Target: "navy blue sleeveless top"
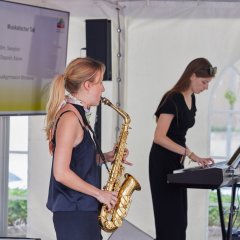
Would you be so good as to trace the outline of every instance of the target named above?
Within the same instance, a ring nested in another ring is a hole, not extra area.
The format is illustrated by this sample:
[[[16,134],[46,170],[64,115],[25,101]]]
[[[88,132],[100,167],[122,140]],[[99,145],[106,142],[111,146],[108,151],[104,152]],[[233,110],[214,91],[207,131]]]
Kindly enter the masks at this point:
[[[60,211],[98,211],[99,203],[96,198],[74,190],[56,181],[53,175],[53,168],[52,166],[51,174],[47,205],[46,203],[47,208],[53,212]],[[95,187],[100,188],[100,183],[99,172],[98,167],[96,161],[96,149],[95,144],[88,130],[79,122],[84,131],[83,141],[72,149],[72,156],[71,158],[70,169],[78,175],[82,179]],[[56,123],[55,129],[52,140],[55,149],[56,143],[55,136],[57,125],[59,120],[63,114],[70,111],[66,111],[61,114],[58,119]],[[84,109],[79,105],[72,104],[78,110],[82,117],[84,113]],[[54,151],[53,153],[53,163],[54,161]]]

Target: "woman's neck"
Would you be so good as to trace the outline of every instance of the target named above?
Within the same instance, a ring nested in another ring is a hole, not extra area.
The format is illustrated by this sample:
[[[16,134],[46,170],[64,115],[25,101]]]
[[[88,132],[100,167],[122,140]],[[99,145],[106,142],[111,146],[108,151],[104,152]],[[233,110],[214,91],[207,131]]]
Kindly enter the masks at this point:
[[[67,97],[73,101],[75,102],[73,103],[80,105],[84,107],[84,109],[88,109],[89,111],[90,107],[84,100],[81,100],[83,99],[79,97],[78,94],[73,94],[75,93],[67,95]]]
[[[193,92],[189,89],[186,90],[181,92],[184,96],[186,98],[190,98]]]

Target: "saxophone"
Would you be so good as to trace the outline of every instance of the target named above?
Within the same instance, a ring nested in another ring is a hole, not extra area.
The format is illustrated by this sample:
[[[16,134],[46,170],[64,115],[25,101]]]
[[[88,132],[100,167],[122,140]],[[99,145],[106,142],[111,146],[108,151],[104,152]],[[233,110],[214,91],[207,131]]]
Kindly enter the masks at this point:
[[[127,173],[125,173],[123,178],[124,168],[122,161],[124,153],[126,146],[126,141],[128,133],[129,125],[131,120],[128,114],[121,109],[115,106],[106,98],[102,97],[101,99],[103,103],[111,107],[116,111],[122,116],[124,120],[119,137],[119,140],[116,146],[114,157],[114,161],[111,167],[107,183],[104,189],[108,191],[114,191],[118,192],[118,199],[114,209],[108,211],[106,205],[102,205],[102,207],[99,216],[99,222],[100,226],[104,231],[108,232],[112,232],[122,225],[123,220],[126,216],[130,206],[131,202],[131,196],[134,190],[141,190],[141,187],[137,180],[131,175]]]

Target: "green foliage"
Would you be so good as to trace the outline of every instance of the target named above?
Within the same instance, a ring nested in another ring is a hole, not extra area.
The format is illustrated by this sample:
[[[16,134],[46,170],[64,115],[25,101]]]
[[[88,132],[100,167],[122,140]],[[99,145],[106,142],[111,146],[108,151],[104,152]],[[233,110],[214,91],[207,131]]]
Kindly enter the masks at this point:
[[[227,89],[224,95],[224,96],[228,101],[231,109],[233,109],[234,105],[235,101],[236,103],[237,98],[234,92],[233,91],[228,89],[228,91]]]
[[[227,131],[227,127],[225,126],[220,127],[218,126],[212,126],[211,129],[211,133],[223,133]],[[232,126],[232,131],[238,133],[240,132],[240,129],[238,128],[234,128],[236,127]]]
[[[210,205],[209,210],[209,226],[220,226],[220,221],[218,204],[217,195],[216,191],[211,191],[209,197],[209,201]],[[225,225],[227,226],[229,218],[229,209],[231,201],[231,195],[225,194],[221,194],[222,203],[223,205],[224,217]],[[240,225],[240,217],[238,213],[238,202],[235,202],[236,207],[234,217],[233,219],[235,227]]]
[[[9,189],[9,193],[8,212],[8,224],[9,226],[14,225],[15,222],[18,221],[26,223],[27,219],[27,199],[26,201],[27,194],[27,190],[17,188],[15,189]]]
[[[14,197],[12,198],[17,197],[19,197],[24,198],[22,197],[26,198],[27,196],[27,190],[25,189],[15,188],[13,189],[9,189],[9,198]]]
[[[227,130],[226,126],[221,127],[217,126],[212,126],[211,128],[211,132],[221,132],[219,133],[223,132],[226,132]]]
[[[210,192],[209,199],[210,206],[209,209],[209,226],[215,226],[219,225],[220,222],[219,217],[219,212],[217,204],[216,206],[217,202],[217,196],[216,192]],[[211,206],[212,205],[214,206]]]

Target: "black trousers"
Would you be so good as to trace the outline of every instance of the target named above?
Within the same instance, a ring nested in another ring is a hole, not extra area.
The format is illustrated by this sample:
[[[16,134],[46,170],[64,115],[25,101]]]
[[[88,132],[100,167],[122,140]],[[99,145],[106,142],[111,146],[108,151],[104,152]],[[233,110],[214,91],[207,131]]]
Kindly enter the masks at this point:
[[[172,173],[174,169],[178,169],[182,167],[179,160],[179,156],[175,155],[168,156],[164,153],[158,152],[153,148],[150,153],[149,166],[149,176],[153,207],[155,223],[156,236],[156,240],[186,240],[187,216],[187,189],[180,187],[168,184],[167,181],[167,174]]]
[[[160,186],[158,190],[159,191],[152,190],[152,197],[154,214],[155,222],[156,236],[156,240],[186,240],[187,215],[187,200],[186,189],[173,189],[175,190],[168,189],[163,191],[159,190],[161,188]]]
[[[66,212],[55,212],[53,215],[53,220],[57,238],[57,240],[101,240],[101,233],[100,228],[98,222],[98,212],[72,211],[68,211],[70,212],[64,211]]]

